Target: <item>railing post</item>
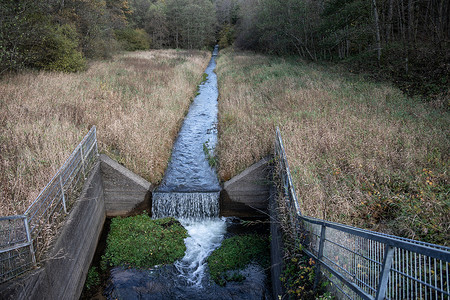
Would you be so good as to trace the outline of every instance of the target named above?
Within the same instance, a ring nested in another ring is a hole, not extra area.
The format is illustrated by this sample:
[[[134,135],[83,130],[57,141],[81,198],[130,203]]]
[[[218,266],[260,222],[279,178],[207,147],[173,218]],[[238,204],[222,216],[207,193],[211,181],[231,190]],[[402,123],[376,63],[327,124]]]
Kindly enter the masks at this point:
[[[60,187],[62,195],[62,199],[63,207],[65,214],[67,214],[67,210],[66,205],[65,196],[64,185],[63,185],[61,173],[60,173],[59,177]]]
[[[99,156],[98,150],[97,135],[96,128],[94,125],[94,135],[95,151],[95,155],[98,156]]]
[[[320,279],[320,262],[323,256],[324,243],[325,239],[325,235],[326,227],[324,223],[322,223],[321,228],[320,238],[319,245],[319,249],[317,257],[315,272],[315,279],[313,288],[316,289],[319,283]]]
[[[80,154],[82,162],[82,170],[84,178],[85,179],[86,179],[85,164],[85,160],[83,152],[82,145],[80,145]]]
[[[380,300],[386,299],[385,298],[388,281],[392,263],[395,248],[389,245],[385,245],[385,250],[382,268],[379,279],[379,284],[377,288],[377,293],[375,299]]]
[[[28,216],[26,215],[25,214],[24,223],[26,231],[27,239],[28,243],[30,243],[30,249],[33,266],[36,266],[36,260],[33,243],[31,236],[31,234],[28,222]]]

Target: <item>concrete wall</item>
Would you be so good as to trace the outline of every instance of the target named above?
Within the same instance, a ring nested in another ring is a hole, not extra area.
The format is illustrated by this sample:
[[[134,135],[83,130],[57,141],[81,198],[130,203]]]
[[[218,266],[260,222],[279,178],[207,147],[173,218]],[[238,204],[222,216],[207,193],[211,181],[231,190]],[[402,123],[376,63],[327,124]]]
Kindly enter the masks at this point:
[[[221,215],[226,216],[246,217],[250,215],[255,217],[264,216],[268,209],[270,195],[271,177],[270,157],[266,157],[248,168],[238,175],[224,183],[224,188],[221,194]]]
[[[95,166],[86,182],[80,198],[72,209],[56,242],[43,264],[43,266],[21,278],[8,282],[0,286],[0,299],[79,299],[90,264],[94,255],[106,216],[103,195],[103,186],[99,161]]]
[[[133,211],[151,210],[150,202],[152,185],[150,183],[118,163],[107,156],[102,154],[100,156],[102,177],[103,178],[106,213],[108,217],[119,216],[123,216],[133,214]]]

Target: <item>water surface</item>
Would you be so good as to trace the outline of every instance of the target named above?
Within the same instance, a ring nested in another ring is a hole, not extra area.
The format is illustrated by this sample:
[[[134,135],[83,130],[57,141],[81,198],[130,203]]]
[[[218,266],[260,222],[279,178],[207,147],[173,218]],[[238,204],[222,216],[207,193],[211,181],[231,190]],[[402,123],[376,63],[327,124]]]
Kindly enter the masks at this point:
[[[171,159],[166,170],[165,175],[161,184],[155,192],[204,192],[219,191],[221,190],[215,169],[210,166],[205,154],[205,146],[212,156],[217,140],[218,89],[217,84],[217,77],[214,71],[216,65],[215,58],[218,53],[218,46],[216,46],[213,52],[212,57],[205,71],[208,77],[206,81],[199,86],[198,94],[193,101],[175,142],[173,147]]]

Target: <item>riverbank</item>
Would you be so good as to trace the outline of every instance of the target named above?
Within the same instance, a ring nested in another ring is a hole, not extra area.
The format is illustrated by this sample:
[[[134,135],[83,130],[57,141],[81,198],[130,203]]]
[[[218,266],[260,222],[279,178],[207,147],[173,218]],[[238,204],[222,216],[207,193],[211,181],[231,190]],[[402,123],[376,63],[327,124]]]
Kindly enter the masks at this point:
[[[3,77],[0,84],[0,184],[2,188],[0,195],[0,216],[23,213],[27,207],[35,198],[92,125],[96,125],[98,130],[99,150],[108,155],[154,184],[161,180],[169,159],[173,142],[210,58],[210,53],[206,51],[162,50],[155,50],[144,52],[136,52],[115,56],[112,60],[92,62],[87,71],[74,74],[55,72],[29,72]]]
[[[449,130],[450,120],[448,112],[403,95],[401,91],[389,85],[371,82],[361,76],[345,72],[335,67],[308,63],[294,58],[286,59],[226,49],[219,55],[217,69],[219,88],[219,140],[217,150],[220,179],[228,180],[272,151],[275,127],[279,125],[284,140],[292,174],[301,205],[302,213],[306,215],[393,234],[445,245],[449,240],[448,163],[450,143]]]

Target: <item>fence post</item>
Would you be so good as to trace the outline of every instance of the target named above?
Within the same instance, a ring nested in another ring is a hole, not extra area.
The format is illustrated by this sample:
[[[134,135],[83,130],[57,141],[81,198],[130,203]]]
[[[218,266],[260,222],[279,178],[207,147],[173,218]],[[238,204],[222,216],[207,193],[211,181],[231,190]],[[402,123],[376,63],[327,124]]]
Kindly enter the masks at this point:
[[[66,205],[65,196],[64,185],[63,185],[61,173],[60,172],[59,179],[60,185],[62,196],[63,207],[64,209],[65,214],[67,214],[67,210]]]
[[[85,160],[83,152],[82,145],[80,145],[80,154],[82,162],[82,170],[84,178],[85,179],[86,179],[85,164]]]
[[[391,246],[386,244],[382,268],[379,278],[379,284],[377,288],[377,293],[375,299],[380,300],[386,299],[385,298],[385,296],[390,272],[394,253],[394,247]]]
[[[324,223],[322,223],[321,228],[320,238],[319,245],[319,249],[317,257],[315,272],[315,279],[313,288],[316,289],[319,283],[320,277],[320,262],[323,256],[323,250],[324,246],[325,236],[326,227]]]
[[[97,135],[96,127],[94,125],[94,138],[95,148],[95,152],[96,156],[99,156],[98,150]]]
[[[31,238],[31,235],[28,222],[28,217],[29,216],[25,215],[24,222],[25,227],[27,236],[27,240],[30,244],[30,249],[33,266],[36,266],[36,259],[34,250],[33,241]]]

